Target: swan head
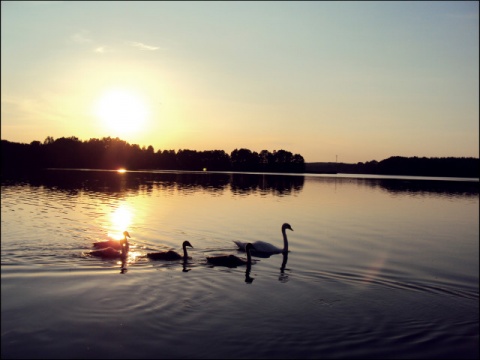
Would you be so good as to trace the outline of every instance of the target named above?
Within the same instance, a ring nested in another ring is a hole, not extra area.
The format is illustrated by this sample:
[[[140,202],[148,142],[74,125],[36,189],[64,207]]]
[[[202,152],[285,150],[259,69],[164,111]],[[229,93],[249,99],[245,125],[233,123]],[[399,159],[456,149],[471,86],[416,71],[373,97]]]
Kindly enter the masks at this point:
[[[130,238],[131,237],[128,232],[129,231],[124,231],[123,233],[124,237],[129,237]]]
[[[291,230],[292,231],[293,231],[292,227],[289,225],[291,224],[285,223],[282,225],[282,231],[286,230],[287,229]]]
[[[189,241],[184,241],[182,245],[183,248],[188,247],[186,246],[193,248],[193,247],[190,243]]]

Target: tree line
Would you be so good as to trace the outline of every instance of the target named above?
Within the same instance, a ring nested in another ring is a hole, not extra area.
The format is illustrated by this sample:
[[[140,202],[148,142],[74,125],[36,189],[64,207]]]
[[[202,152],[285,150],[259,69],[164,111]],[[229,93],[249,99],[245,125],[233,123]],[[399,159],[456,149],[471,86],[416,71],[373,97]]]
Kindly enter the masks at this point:
[[[183,170],[198,171],[202,170],[219,171],[236,171],[301,173],[305,171],[305,162],[302,156],[282,149],[273,151],[263,150],[258,153],[245,148],[235,149],[229,154],[222,150],[215,150],[199,151],[187,149],[173,150],[155,150],[151,145],[147,147],[129,143],[118,138],[105,137],[100,139],[92,138],[87,141],[82,141],[75,137],[63,137],[55,139],[49,135],[43,142],[33,141],[29,144],[11,142],[6,140],[1,140],[2,171],[47,168],[71,168],[112,169],[125,168],[131,170],[149,169],[168,170]]]
[[[430,158],[424,157],[409,157],[394,156],[380,161],[373,160],[364,163],[360,162],[356,164],[338,163],[314,163],[306,164],[306,171],[317,173],[338,173],[361,174],[401,175],[440,177],[457,177],[480,178],[480,159],[471,157],[434,157]]]

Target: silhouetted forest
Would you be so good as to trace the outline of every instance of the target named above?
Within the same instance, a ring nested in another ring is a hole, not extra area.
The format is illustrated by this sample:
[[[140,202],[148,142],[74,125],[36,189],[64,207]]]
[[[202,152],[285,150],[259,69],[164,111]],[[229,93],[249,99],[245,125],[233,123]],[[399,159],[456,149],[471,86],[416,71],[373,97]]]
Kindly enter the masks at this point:
[[[101,139],[93,138],[87,141],[82,141],[75,137],[53,139],[48,136],[43,143],[34,140],[29,144],[11,142],[6,140],[1,140],[2,174],[24,172],[46,168],[112,169],[125,168],[131,170],[149,169],[154,170],[181,170],[200,171],[204,169],[212,171],[267,172],[298,173],[338,173],[427,176],[480,178],[480,160],[476,158],[448,158],[404,157],[396,156],[380,161],[360,162],[356,164],[338,163],[305,163],[303,156],[284,150],[273,151],[263,150],[259,153],[243,148],[234,150],[229,154],[222,150],[199,151],[186,149],[174,150],[154,150],[153,146],[141,147],[136,144],[132,145],[118,138],[105,137]]]
[[[440,158],[412,157],[405,157],[395,156],[378,162],[374,160],[366,163],[360,162],[356,164],[336,163],[306,163],[306,171],[313,173],[337,173],[360,174],[402,175],[442,177],[457,177],[480,178],[480,159],[463,157],[459,158],[451,157]]]
[[[87,141],[82,141],[75,137],[53,139],[52,137],[47,137],[42,144],[40,141],[33,141],[29,144],[10,142],[6,140],[1,140],[2,171],[21,171],[45,168],[69,168],[112,169],[125,168],[131,170],[149,169],[164,170],[190,170],[197,171],[205,169],[212,171],[271,172],[302,173],[306,170],[304,159],[301,155],[284,150],[269,151],[263,150],[259,153],[243,148],[234,150],[229,154],[222,150],[199,151],[186,149],[174,150],[159,150],[155,152],[153,146],[141,147],[136,144],[132,145],[118,138],[105,137],[101,139],[93,138]]]

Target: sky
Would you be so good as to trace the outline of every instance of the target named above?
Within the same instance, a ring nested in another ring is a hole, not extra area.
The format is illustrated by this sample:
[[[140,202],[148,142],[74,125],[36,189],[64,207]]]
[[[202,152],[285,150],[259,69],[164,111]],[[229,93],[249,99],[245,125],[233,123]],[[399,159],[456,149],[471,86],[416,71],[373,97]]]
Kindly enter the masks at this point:
[[[74,136],[83,141],[111,136],[142,146],[153,146],[155,150],[223,150],[230,154],[233,149],[246,148],[256,152],[282,149],[303,156],[306,162],[337,162],[354,163],[385,159],[391,156],[446,157],[479,157],[479,1],[376,2],[278,1],[215,2],[163,1],[95,1],[1,1],[1,139],[23,143]]]

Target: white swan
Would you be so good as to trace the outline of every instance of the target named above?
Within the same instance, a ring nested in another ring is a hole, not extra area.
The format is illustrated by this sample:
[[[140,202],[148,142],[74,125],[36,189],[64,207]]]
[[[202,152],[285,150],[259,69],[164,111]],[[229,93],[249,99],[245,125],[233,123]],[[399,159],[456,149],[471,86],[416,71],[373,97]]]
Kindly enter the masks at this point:
[[[269,243],[262,241],[257,241],[253,243],[254,248],[251,252],[253,256],[267,257],[273,254],[288,253],[288,242],[286,233],[286,229],[293,231],[292,227],[288,223],[284,223],[281,229],[284,241],[284,245],[283,249],[275,246]],[[240,250],[245,251],[246,242],[232,241],[237,245]]]
[[[224,266],[233,268],[238,266],[247,265],[247,271],[249,275],[249,270],[252,263],[251,252],[254,248],[251,243],[247,243],[246,246],[247,260],[238,257],[234,255],[221,255],[217,256],[207,257],[207,262],[213,265],[218,266]]]
[[[183,259],[185,260],[189,258],[188,255],[186,247],[193,247],[190,243],[189,241],[184,241],[182,245],[183,251],[183,256],[172,250],[160,252],[153,253],[149,253],[145,256],[153,260],[178,260]]]

